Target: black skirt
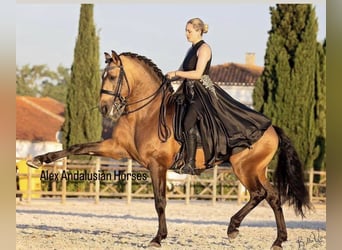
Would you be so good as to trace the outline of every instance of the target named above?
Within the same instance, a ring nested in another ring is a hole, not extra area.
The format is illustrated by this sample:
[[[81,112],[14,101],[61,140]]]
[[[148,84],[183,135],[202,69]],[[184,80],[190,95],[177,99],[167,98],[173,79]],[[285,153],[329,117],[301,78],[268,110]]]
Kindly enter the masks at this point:
[[[218,85],[214,84],[215,93],[205,88],[200,81],[191,81],[191,94],[189,94],[189,83],[186,79],[175,94],[178,98],[182,95],[185,100],[184,105],[185,109],[190,105],[194,105],[197,115],[199,132],[202,140],[202,145],[204,152],[206,164],[211,166],[217,161],[227,161],[232,154],[246,148],[248,148],[260,138],[264,132],[271,124],[271,120],[262,114],[237,101],[221,88]],[[182,115],[177,115],[174,122],[175,132],[175,136],[176,140],[181,141],[179,128],[182,128]],[[182,112],[186,114],[186,110]],[[176,110],[180,110],[178,107]]]

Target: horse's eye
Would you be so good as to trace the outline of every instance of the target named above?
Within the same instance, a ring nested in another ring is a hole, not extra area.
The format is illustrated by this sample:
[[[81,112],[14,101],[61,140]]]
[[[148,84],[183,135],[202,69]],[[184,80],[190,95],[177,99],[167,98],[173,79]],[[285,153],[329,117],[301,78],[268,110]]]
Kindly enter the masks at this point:
[[[109,76],[109,79],[113,81],[115,80],[115,76]]]

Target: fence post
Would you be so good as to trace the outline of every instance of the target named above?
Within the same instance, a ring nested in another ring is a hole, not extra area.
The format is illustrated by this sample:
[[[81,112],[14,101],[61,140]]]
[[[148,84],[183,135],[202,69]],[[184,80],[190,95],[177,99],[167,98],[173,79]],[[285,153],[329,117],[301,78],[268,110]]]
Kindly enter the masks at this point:
[[[28,170],[27,176],[28,180],[27,185],[27,202],[29,203],[31,202],[32,190],[32,172],[31,167],[27,166]]]
[[[218,167],[216,164],[214,167],[213,173],[213,177],[212,186],[213,184],[212,193],[212,204],[214,205],[216,204],[217,190],[217,181]]]
[[[66,185],[67,187],[66,182],[66,178],[63,178],[62,181],[62,188],[61,203],[64,204],[65,204],[66,200],[66,188],[67,190]],[[65,158],[67,157],[63,158],[63,166],[62,171],[66,172],[67,168],[67,158]]]
[[[131,176],[128,175],[127,181],[126,184],[126,190],[127,200],[127,204],[131,204],[132,194],[132,180]],[[132,163],[133,165],[132,159],[128,159],[127,166],[127,174],[131,174],[132,172]]]
[[[190,194],[191,184],[190,186],[191,180],[191,176],[189,175],[187,175],[186,180],[185,193],[186,191],[185,196],[185,203],[187,206],[190,202]]]
[[[98,157],[96,158],[95,173],[98,177],[95,181],[95,204],[98,204],[99,203],[100,189],[100,181],[99,177],[100,171],[101,162],[100,157]]]
[[[53,180],[51,186],[52,184],[52,193],[55,193],[57,189],[57,184],[55,180]],[[56,162],[53,166],[53,172],[54,174],[57,173],[57,169]],[[54,195],[53,197],[55,197]]]
[[[240,183],[242,182],[238,181],[238,204],[242,204],[241,203],[245,196],[245,187]]]
[[[313,187],[314,175],[314,171],[313,166],[311,169],[310,167],[309,174],[309,194],[310,202],[312,202],[313,198]]]

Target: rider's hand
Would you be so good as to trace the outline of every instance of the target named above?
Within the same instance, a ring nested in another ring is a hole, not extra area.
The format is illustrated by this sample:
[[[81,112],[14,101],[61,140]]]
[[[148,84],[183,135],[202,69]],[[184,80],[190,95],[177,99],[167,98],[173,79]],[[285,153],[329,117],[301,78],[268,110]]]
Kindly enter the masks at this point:
[[[178,71],[171,71],[167,73],[166,76],[168,79],[172,79],[176,77],[177,77],[177,73],[176,72]]]

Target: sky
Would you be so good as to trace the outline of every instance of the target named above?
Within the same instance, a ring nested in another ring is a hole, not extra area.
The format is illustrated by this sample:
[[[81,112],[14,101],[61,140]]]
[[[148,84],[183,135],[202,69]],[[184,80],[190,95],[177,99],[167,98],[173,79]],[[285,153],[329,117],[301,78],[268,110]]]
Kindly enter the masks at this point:
[[[202,37],[211,46],[213,56],[212,65],[222,64],[227,62],[244,63],[246,52],[256,53],[256,65],[263,66],[268,35],[271,25],[269,6],[275,5],[264,1],[263,3],[204,3],[198,4],[182,3],[134,3],[94,4],[94,20],[100,39],[100,67],[105,66],[103,53],[114,50],[118,53],[127,52],[133,52],[150,58],[165,73],[172,70],[178,69],[188,49],[191,45],[185,38],[185,26],[187,21],[194,17],[199,17],[209,25],[209,32]],[[77,36],[80,8],[80,4],[16,4],[16,64],[20,67],[26,64],[32,65],[45,64],[53,71],[59,65],[70,68],[73,62],[73,54]],[[319,27],[317,41],[323,41],[326,36],[326,3],[322,2],[314,2]]]

